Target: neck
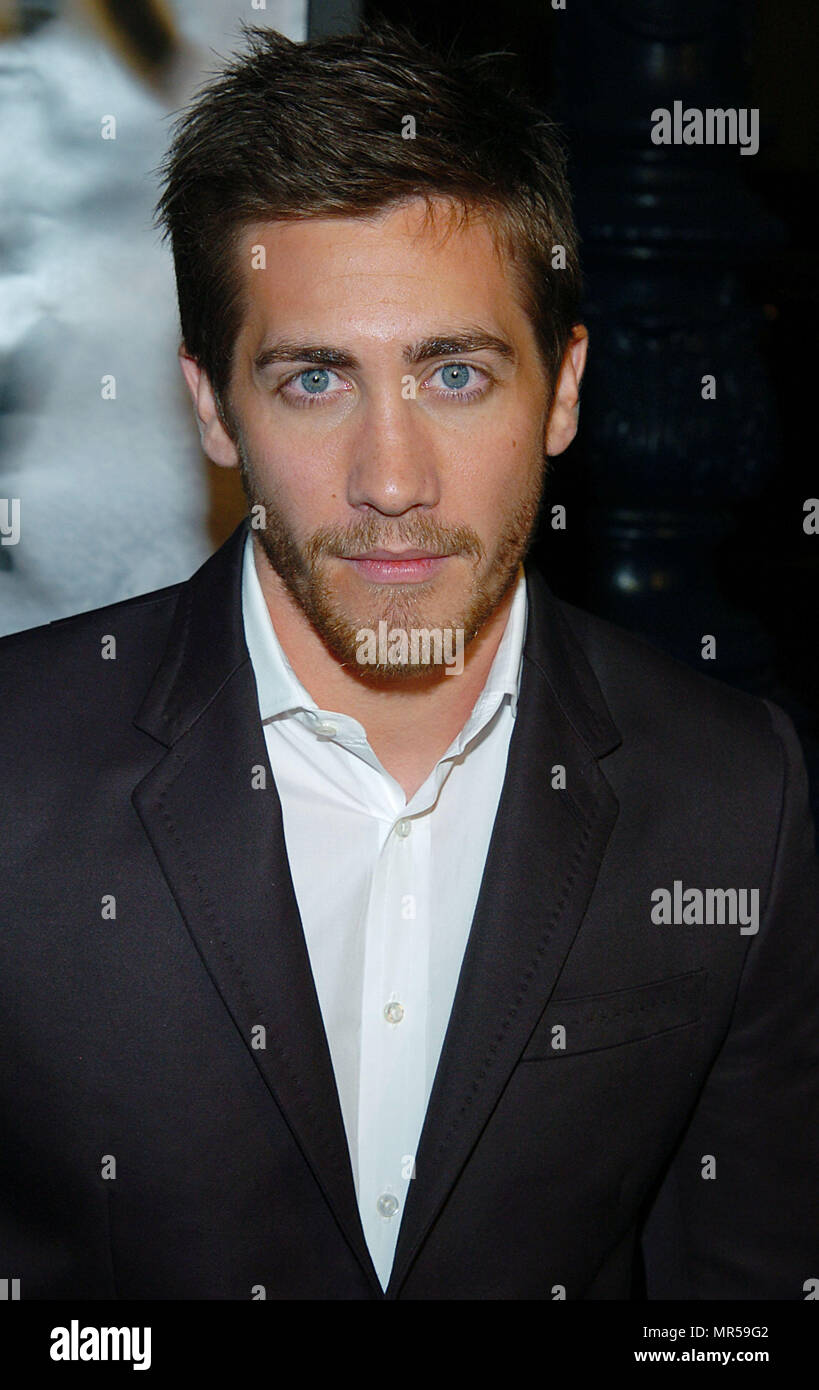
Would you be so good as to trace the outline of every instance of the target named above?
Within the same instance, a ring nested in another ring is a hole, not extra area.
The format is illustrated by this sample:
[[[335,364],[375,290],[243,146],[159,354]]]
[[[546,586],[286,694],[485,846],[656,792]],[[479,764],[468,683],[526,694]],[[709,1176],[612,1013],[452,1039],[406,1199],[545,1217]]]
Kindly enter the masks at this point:
[[[365,683],[331,653],[269,563],[258,541],[253,537],[254,557],[258,578],[279,643],[296,676],[320,709],[336,711],[357,720],[364,727],[369,743],[384,768],[400,783],[408,800],[421,785],[467,721],[486,680],[504,632],[517,585],[512,584],[500,604],[464,652],[462,673],[453,677],[440,674],[398,682]]]

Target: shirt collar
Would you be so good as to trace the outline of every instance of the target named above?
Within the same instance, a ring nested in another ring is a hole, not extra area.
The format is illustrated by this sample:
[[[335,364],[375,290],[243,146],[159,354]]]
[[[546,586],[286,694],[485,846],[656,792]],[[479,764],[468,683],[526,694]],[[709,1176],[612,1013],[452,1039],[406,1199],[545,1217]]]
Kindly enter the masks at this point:
[[[242,608],[246,643],[255,677],[262,720],[266,721],[279,715],[304,710],[318,712],[317,704],[295,675],[276,634],[256,571],[252,534],[249,528],[244,545],[242,579]],[[469,722],[479,709],[509,693],[512,715],[516,714],[518,701],[528,606],[525,575],[521,564],[507,622],[485,684]]]

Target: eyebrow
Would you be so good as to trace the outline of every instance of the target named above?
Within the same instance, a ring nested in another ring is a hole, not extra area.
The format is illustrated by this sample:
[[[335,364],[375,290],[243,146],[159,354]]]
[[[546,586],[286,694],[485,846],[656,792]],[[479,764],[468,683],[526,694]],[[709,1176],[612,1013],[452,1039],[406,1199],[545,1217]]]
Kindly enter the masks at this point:
[[[403,360],[410,365],[418,365],[433,358],[470,353],[482,350],[492,351],[509,360],[516,360],[517,354],[512,344],[496,335],[480,329],[475,329],[425,338],[403,349]],[[307,362],[312,364],[354,370],[361,366],[354,354],[342,349],[314,344],[283,341],[269,345],[254,356],[254,367],[259,371],[276,362]]]

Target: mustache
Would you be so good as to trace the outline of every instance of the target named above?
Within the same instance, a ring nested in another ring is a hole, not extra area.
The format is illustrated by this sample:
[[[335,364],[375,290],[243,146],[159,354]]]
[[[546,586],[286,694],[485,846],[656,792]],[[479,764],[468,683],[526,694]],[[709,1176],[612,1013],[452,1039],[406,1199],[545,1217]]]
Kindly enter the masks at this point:
[[[478,563],[486,560],[486,549],[477,532],[465,525],[448,526],[420,512],[414,516],[397,519],[391,524],[382,517],[363,517],[350,526],[326,525],[314,531],[301,548],[304,561],[310,566],[327,554],[348,558],[366,551],[382,549],[394,551],[413,548],[435,553],[471,556]],[[239,436],[238,445],[241,484],[250,507],[261,506],[266,518],[278,516],[278,507],[258,489],[244,441]]]
[[[326,553],[348,558],[366,551],[381,549],[394,551],[413,548],[434,553],[468,555],[479,561],[485,558],[485,548],[476,532],[467,526],[446,526],[427,517],[419,517],[403,520],[387,532],[383,519],[371,518],[349,527],[325,526],[314,532],[304,546],[305,555],[311,563]]]

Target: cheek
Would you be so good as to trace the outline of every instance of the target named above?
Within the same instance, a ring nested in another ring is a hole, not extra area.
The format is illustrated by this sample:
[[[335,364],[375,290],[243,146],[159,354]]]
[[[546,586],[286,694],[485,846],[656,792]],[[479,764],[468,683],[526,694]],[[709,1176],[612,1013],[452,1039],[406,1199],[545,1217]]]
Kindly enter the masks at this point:
[[[531,490],[535,481],[541,478],[543,466],[543,443],[538,429],[524,424],[513,428],[505,427],[488,429],[477,436],[471,449],[460,451],[458,457],[452,460],[452,477],[464,502],[478,508],[487,515],[490,523],[500,515],[507,513],[514,502]]]
[[[323,454],[318,450],[305,447],[304,439],[296,441],[277,436],[275,448],[271,446],[269,435],[255,439],[252,435],[245,441],[258,489],[275,503],[287,516],[312,516],[324,514],[343,491],[339,483],[338,467],[331,450]]]

